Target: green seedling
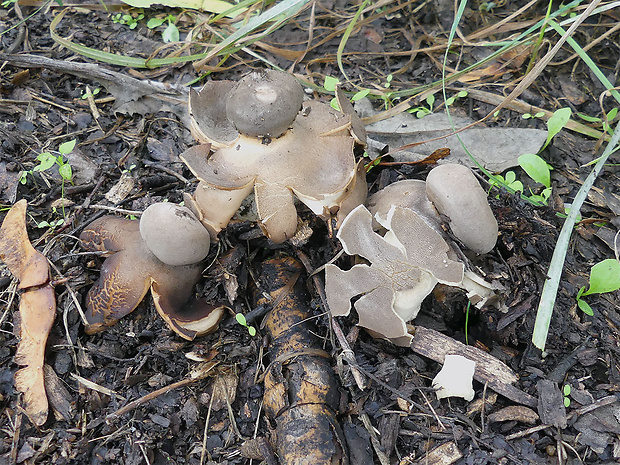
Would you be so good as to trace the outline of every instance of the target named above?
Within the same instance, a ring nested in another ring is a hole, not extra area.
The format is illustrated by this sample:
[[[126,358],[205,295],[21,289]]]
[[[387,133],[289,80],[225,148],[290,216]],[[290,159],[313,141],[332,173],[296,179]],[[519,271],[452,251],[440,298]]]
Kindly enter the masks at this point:
[[[547,204],[552,192],[551,186],[550,171],[554,168],[537,154],[522,154],[518,159],[519,166],[526,172],[531,179],[545,186],[544,190],[538,194],[531,193],[528,199],[535,203]],[[563,108],[554,112],[547,122],[547,126],[548,132],[546,140],[539,152],[545,149],[554,137],[565,127],[571,116],[571,108]],[[502,184],[500,178],[495,184]],[[538,113],[533,116],[538,117]],[[516,191],[518,189],[512,188]]]
[[[592,117],[588,115],[581,113],[576,113],[580,118],[589,123],[600,124],[603,131],[608,133],[608,134],[612,135],[613,131],[611,127],[611,123],[615,120],[618,114],[619,108],[616,107],[611,109],[606,115],[606,119],[602,119],[598,117]]]
[[[37,224],[37,228],[51,228],[52,230],[58,227],[63,225],[65,221],[63,218],[61,218],[57,220],[53,220],[50,222],[46,221],[42,221],[38,223]]]
[[[370,172],[372,169],[380,164],[382,160],[382,156],[378,156],[373,160],[366,164],[365,167],[366,173]],[[370,158],[368,154],[364,151],[364,157]]]
[[[74,139],[60,145],[58,149],[59,155],[55,155],[49,152],[44,152],[38,155],[36,160],[40,163],[31,170],[22,172],[20,176],[20,184],[26,184],[28,174],[33,175],[34,172],[42,172],[46,171],[55,165],[58,165],[58,170],[64,186],[65,181],[71,182],[73,174],[72,172],[72,168],[69,163],[65,161],[65,156],[72,152],[76,144],[76,140]]]
[[[449,107],[455,103],[457,99],[466,97],[468,96],[468,92],[463,90],[457,93],[456,96],[449,97],[445,102],[445,105]]]
[[[131,29],[135,29],[137,26],[140,20],[144,19],[144,13],[139,12],[134,14],[124,13],[118,13],[112,16],[112,21],[115,23],[126,25]]]
[[[523,120],[524,119],[528,119],[541,118],[546,114],[543,112],[538,112],[534,114],[526,113],[521,116]]]
[[[237,313],[235,316],[236,320],[240,325],[245,327],[249,331],[248,332],[252,337],[256,335],[256,330],[253,326],[249,325],[248,324],[245,317],[242,313]]]
[[[326,76],[324,82],[323,87],[326,91],[331,92],[335,92],[336,87],[340,82],[338,79],[331,76]],[[354,102],[361,99],[365,97],[370,94],[370,89],[362,89],[354,94],[351,98],[351,101]],[[332,98],[330,102],[330,106],[336,110],[340,112],[340,108],[336,98]]]
[[[179,30],[175,24],[176,18],[175,16],[169,14],[164,18],[151,18],[147,23],[147,28],[154,29],[162,25],[167,22],[167,26],[162,33],[162,38],[165,43],[174,42],[178,42],[180,38]]]
[[[408,112],[416,115],[416,117],[420,119],[424,117],[433,112],[433,107],[435,102],[435,98],[434,94],[429,94],[425,100],[428,107],[421,106],[409,109]]]
[[[494,186],[496,187],[505,186],[511,189],[515,192],[523,193],[524,188],[522,182],[516,179],[516,174],[512,171],[507,171],[504,177],[500,175],[496,175],[490,179],[490,183],[492,187]],[[499,195],[496,197],[499,198]]]
[[[606,259],[594,265],[590,271],[589,286],[587,292],[585,286],[580,289],[576,298],[578,306],[582,311],[588,315],[593,316],[593,311],[589,304],[582,299],[583,297],[594,294],[598,294],[616,291],[620,288],[620,262],[616,259]]]
[[[541,151],[545,149],[551,141],[566,125],[570,119],[572,111],[569,107],[556,110],[547,122],[548,133],[547,138],[545,143],[541,149]]]
[[[83,91],[81,97],[82,100],[86,100],[87,99],[91,96],[93,97],[99,94],[101,90],[100,88],[96,88],[90,92],[86,91]]]
[[[567,409],[569,407],[571,402],[570,400],[571,386],[567,384],[566,383],[563,387],[563,397],[564,405]]]

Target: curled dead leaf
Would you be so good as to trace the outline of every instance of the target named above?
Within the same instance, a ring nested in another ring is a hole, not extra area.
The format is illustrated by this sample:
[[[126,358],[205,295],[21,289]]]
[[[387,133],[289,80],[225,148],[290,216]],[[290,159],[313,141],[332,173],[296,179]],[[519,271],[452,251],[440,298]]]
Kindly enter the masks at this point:
[[[34,249],[27,236],[26,223],[26,200],[21,200],[14,205],[6,216],[0,229],[0,256],[14,276],[20,281],[19,288],[23,290],[20,300],[19,310],[20,322],[20,341],[15,356],[15,362],[24,367],[16,372],[14,379],[17,390],[23,394],[23,406],[31,421],[39,426],[45,423],[48,413],[48,403],[45,387],[43,366],[46,342],[55,317],[56,301],[54,291],[49,282],[49,266],[44,255]]]

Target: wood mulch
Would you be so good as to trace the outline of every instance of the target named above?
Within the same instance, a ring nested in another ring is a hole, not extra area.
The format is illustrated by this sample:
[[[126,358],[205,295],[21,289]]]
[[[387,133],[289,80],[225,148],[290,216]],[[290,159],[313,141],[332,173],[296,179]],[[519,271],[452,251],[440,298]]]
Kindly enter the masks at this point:
[[[113,210],[127,217],[162,199],[176,204],[195,189],[196,181],[177,155],[195,143],[181,115],[148,101],[143,107],[129,102],[133,91],[80,64],[92,62],[54,43],[48,27],[60,8],[50,6],[0,37],[0,52],[6,55],[26,53],[66,63],[67,69],[6,62],[0,67],[0,220],[14,201],[27,198],[30,239],[52,264],[58,309],[46,352],[48,390],[53,413],[41,428],[35,427],[24,414],[14,387],[17,299],[9,272],[0,267],[0,408],[0,464],[245,464],[275,460],[268,439],[272,428],[263,411],[264,376],[269,360],[269,342],[259,316],[254,322],[260,333],[253,337],[229,315],[216,333],[187,342],[175,335],[158,316],[149,298],[112,328],[91,336],[85,334],[75,302],[81,303],[101,268],[101,257],[83,252],[76,237],[90,221]],[[501,230],[496,248],[474,263],[489,279],[502,286],[502,308],[471,309],[466,319],[464,294],[437,292],[426,300],[415,324],[432,337],[435,332],[478,348],[506,365],[519,377],[514,386],[522,395],[519,402],[475,381],[476,400],[436,400],[429,383],[441,367],[432,357],[373,338],[354,325],[354,318],[337,318],[356,363],[350,365],[321,302],[322,281],[304,274],[299,278],[307,287],[313,330],[336,373],[339,398],[335,411],[353,464],[578,464],[608,464],[620,461],[619,368],[620,294],[616,292],[588,297],[594,317],[579,311],[575,298],[593,264],[618,255],[615,237],[620,226],[620,173],[615,155],[594,186],[571,240],[544,356],[530,342],[541,290],[563,220],[561,215],[591,169],[583,166],[602,152],[603,143],[563,130],[541,155],[552,165],[553,194],[548,206],[536,207],[516,196],[493,188],[489,198]],[[345,72],[354,82],[368,88],[383,88],[391,73],[390,90],[399,91],[440,80],[444,48],[453,15],[453,2],[387,2],[385,13],[371,12],[368,21],[348,39],[344,56]],[[303,246],[275,245],[257,233],[257,225],[239,220],[224,231],[218,247],[212,247],[197,293],[210,299],[225,299],[232,275],[237,286],[233,310],[247,314],[256,309],[250,295],[267,260],[283,257],[302,259],[311,271],[333,259],[340,247],[323,222],[299,208],[314,233]],[[337,52],[344,18],[351,18],[357,9],[342,1],[325,1],[301,12],[296,19],[249,48],[270,62],[294,71],[320,86],[325,75],[338,76]],[[145,19],[134,29],[113,21],[113,14],[128,7],[114,3],[110,14],[94,4],[68,10],[57,30],[58,35],[99,50],[131,56],[163,56],[161,30],[147,29]],[[598,97],[605,89],[567,47],[520,98],[524,102],[552,111],[569,105],[576,112],[601,117]],[[25,184],[19,183],[19,172],[35,168],[37,154],[76,138],[80,152],[71,162],[77,178],[65,186],[54,171],[29,174]],[[100,68],[177,87],[200,76],[191,64],[136,70],[98,63]],[[498,95],[507,94],[526,68],[522,65],[490,69],[466,84]],[[526,3],[518,0],[491,10],[469,7],[460,34],[466,37],[508,16]],[[424,179],[429,168],[423,165],[375,166],[367,176],[371,192],[400,179]],[[218,67],[219,57],[207,63],[211,79],[234,79],[265,63],[241,49]],[[616,32],[587,51],[613,82],[619,73],[620,35]],[[620,22],[618,9],[596,16],[579,41],[585,45]],[[544,122],[505,109],[489,126],[545,128]],[[457,47],[449,66],[462,68],[489,53],[484,46]],[[455,104],[455,111],[480,120],[494,105],[469,97]],[[0,33],[36,8],[22,5],[19,12],[12,6],[0,10]],[[182,37],[205,15],[187,13],[177,18]],[[546,5],[534,5],[510,24],[544,17]],[[310,21],[313,25],[313,47],[307,47]],[[497,32],[485,40],[500,40],[508,33]],[[564,386],[570,386],[569,405],[565,407]],[[516,167],[517,177],[527,184],[527,176]],[[126,104],[127,113],[115,113],[115,107]],[[361,391],[356,375],[368,383]],[[175,105],[187,98],[179,91]]]

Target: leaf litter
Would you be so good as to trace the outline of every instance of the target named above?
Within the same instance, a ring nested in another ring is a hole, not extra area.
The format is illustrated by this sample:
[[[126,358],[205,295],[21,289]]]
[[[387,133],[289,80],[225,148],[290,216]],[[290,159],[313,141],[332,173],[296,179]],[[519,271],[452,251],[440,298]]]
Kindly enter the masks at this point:
[[[510,292],[503,313],[490,308],[470,315],[468,338],[520,373],[517,385],[530,395],[537,395],[536,380],[552,376],[556,384],[566,377],[576,387],[573,392],[588,392],[572,400],[570,418],[584,417],[571,431],[570,445],[592,463],[614,457],[613,438],[592,426],[612,419],[611,410],[601,404],[615,380],[612,323],[618,320],[614,307],[618,295],[589,296],[596,315],[590,318],[574,312],[576,292],[586,284],[591,265],[612,255],[614,251],[591,240],[599,232],[594,221],[577,224],[574,253],[568,260],[558,302],[562,310],[554,316],[547,358],[542,359],[526,354],[531,313],[557,229],[556,215],[565,207],[551,198],[549,208],[535,208],[493,189],[490,198],[500,225],[498,255],[476,263],[493,279],[508,285]],[[68,374],[79,371],[99,385],[115,388],[104,393],[82,388],[73,395],[87,411],[86,438],[96,444],[92,457],[122,457],[125,463],[153,462],[164,457],[182,463],[188,456],[180,443],[191,444],[202,435],[212,387],[210,381],[198,381],[196,390],[182,389],[167,393],[136,409],[135,427],[145,441],[135,448],[135,437],[114,426],[108,427],[99,419],[116,410],[115,389],[126,398],[136,398],[156,386],[154,372],[159,371],[174,379],[183,379],[187,365],[183,352],[190,349],[201,358],[220,357],[240,367],[237,397],[231,405],[239,432],[249,438],[255,433],[259,409],[261,367],[256,363],[260,344],[232,319],[224,323],[224,331],[186,345],[171,336],[147,304],[103,335],[82,336],[73,311],[69,312],[66,325],[97,363],[91,368],[73,367],[68,349],[56,346],[50,361],[64,382],[78,386]],[[484,417],[470,417],[487,429],[484,437],[474,428],[465,427],[476,439],[476,446],[445,418],[453,419],[464,412],[462,403],[431,404],[442,416],[426,429],[403,398],[424,403],[420,390],[438,370],[432,348],[425,359],[379,343],[356,330],[349,319],[337,318],[344,327],[359,367],[373,376],[369,397],[347,384],[352,366],[336,365],[344,385],[348,417],[368,435],[365,443],[379,457],[402,451],[404,461],[431,459],[454,463],[464,452],[471,463],[482,463],[498,451],[509,461],[546,459],[550,445],[571,454],[542,423],[520,431],[518,426],[487,425]],[[149,114],[161,107],[144,107],[135,113],[148,116],[115,118],[110,100],[94,99],[103,116],[97,119],[108,139],[88,141],[88,132],[77,134],[83,150],[104,169],[103,184],[92,192],[69,191],[68,195],[87,218],[79,217],[77,225],[88,223],[95,213],[88,207],[91,198],[98,202],[122,172],[137,163],[131,174],[137,181],[119,207],[142,211],[152,198],[164,197],[177,204],[186,185],[165,177],[160,168],[141,163],[147,156],[140,145],[145,136],[170,137],[181,152],[188,142],[187,125],[175,123],[178,113]],[[390,90],[400,92],[436,77],[438,57],[446,45],[438,24],[445,13],[437,9],[415,27],[402,27],[398,42],[388,32],[380,42],[363,38],[354,29],[341,55],[349,77],[357,80],[356,65],[363,69],[364,85],[383,87],[387,77],[375,71],[385,69],[386,59],[396,68]],[[326,28],[285,28],[246,49],[288,68],[300,56],[305,70],[295,69],[309,84],[334,70],[339,39],[356,9],[343,10],[336,21],[332,13],[317,9],[313,21]],[[546,160],[556,168],[550,178],[560,200],[569,199],[580,181],[579,158],[596,153],[587,142],[562,134],[546,150]],[[69,109],[68,122],[74,120],[73,112],[90,112],[79,92],[84,82],[93,83],[88,74],[65,79],[70,85],[57,85],[57,75],[28,64],[32,76],[23,84],[48,101],[51,88],[55,103]],[[53,262],[62,265],[61,272],[83,297],[102,265],[97,256],[65,258],[71,247],[70,239],[57,240],[58,231],[45,233]],[[421,322],[463,340],[463,296],[439,289],[422,305]],[[59,107],[34,99],[28,112],[19,102],[5,106],[19,131],[29,128],[42,142],[63,134]],[[497,14],[514,14],[510,7],[498,7],[495,12],[474,11],[460,32],[471,42],[521,28],[531,14],[510,16],[494,31]],[[222,463],[244,463],[230,444],[228,407],[211,415],[204,449]],[[618,175],[612,166],[601,180],[599,195],[581,214],[587,219],[606,220],[609,227],[617,228],[617,219],[609,210]],[[383,34],[406,17],[418,22],[420,13],[408,11],[408,5],[391,5],[379,13],[370,6],[359,18],[360,29],[370,24]],[[23,439],[25,434],[38,434],[23,423],[14,445],[3,436],[2,453],[33,457],[37,452],[60,458],[60,449]],[[252,259],[273,253],[246,222],[240,222],[226,229],[226,241],[249,243]],[[83,12],[64,17],[77,42],[83,42],[86,30],[92,46],[105,46],[92,22],[106,17]],[[372,190],[402,178],[423,178],[423,167],[376,167],[368,174]],[[218,68],[215,60],[207,64],[208,71],[234,78],[250,67],[264,66],[239,48]],[[573,75],[562,67],[544,77],[542,97],[537,91],[523,97],[536,106],[554,110],[554,99],[562,99],[554,84],[555,74]],[[140,77],[173,85],[197,78],[191,67],[176,67],[159,70],[140,70]],[[334,256],[332,243],[323,238],[324,229],[311,222],[314,231],[313,246],[304,248],[317,268]],[[58,443],[74,457],[87,458],[90,450],[81,446],[77,423],[57,424],[67,431]],[[479,85],[492,71],[495,84],[486,89],[495,92],[523,72],[520,68],[489,68],[472,84]],[[122,53],[125,35],[119,25],[107,29],[106,44],[116,53]],[[537,129],[537,120],[525,122],[503,114],[492,124]],[[254,271],[246,262],[239,268],[238,295],[243,296]],[[32,183],[14,188],[19,197],[39,196],[47,187]],[[457,113],[477,118],[487,107],[475,98],[469,112],[465,104]],[[51,16],[33,17],[29,32],[45,31]],[[43,203],[32,208],[32,214],[52,221],[54,212]],[[136,100],[131,91],[124,93],[117,88],[112,94],[118,105]],[[437,447],[421,438],[434,437],[436,443],[442,428],[448,428],[450,439]],[[20,150],[3,145],[2,150],[20,163],[28,158]],[[203,295],[223,292],[206,279],[198,287]],[[178,413],[183,405],[194,406],[200,413],[200,418]],[[420,329],[420,340],[441,341],[438,334]],[[579,110],[597,115],[598,108],[585,101]],[[252,309],[241,299],[234,304],[249,316]],[[72,54],[56,50],[49,54],[60,61]],[[325,322],[318,316],[318,333],[327,334]],[[15,395],[4,393],[15,415]],[[603,354],[612,354],[608,364],[597,365]],[[15,173],[21,165],[7,163],[7,173]],[[536,187],[517,171],[526,189]],[[508,402],[502,396],[492,408],[502,408]],[[586,416],[584,408],[591,408],[600,417]],[[599,92],[596,82],[587,82],[586,88]],[[431,31],[424,43],[417,33]],[[388,420],[398,405],[397,421]],[[192,452],[189,459],[198,462],[199,453]],[[182,53],[184,44],[169,47]],[[111,433],[116,434],[106,441],[97,440]],[[473,384],[477,392],[482,392],[482,384]],[[377,59],[371,73],[367,64]],[[411,53],[402,44],[413,44]],[[296,52],[285,57],[279,51]],[[498,142],[490,138],[488,147]]]

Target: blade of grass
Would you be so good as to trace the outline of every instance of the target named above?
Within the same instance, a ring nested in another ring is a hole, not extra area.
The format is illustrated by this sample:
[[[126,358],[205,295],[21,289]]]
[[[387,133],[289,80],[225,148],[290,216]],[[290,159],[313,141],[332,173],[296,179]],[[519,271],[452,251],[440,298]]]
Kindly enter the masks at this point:
[[[200,59],[205,57],[207,53],[175,57],[156,59],[148,59],[124,56],[95,49],[80,44],[76,44],[60,36],[56,33],[56,29],[66,13],[70,9],[68,8],[59,13],[52,21],[50,25],[50,34],[54,41],[68,49],[74,52],[91,59],[115,65],[134,68],[155,68],[172,64],[183,63]]]
[[[343,52],[347,42],[352,32],[357,21],[361,15],[369,0],[364,0],[364,2],[359,6],[357,11],[350,23],[345,30],[338,47],[337,52],[337,64],[342,74],[349,83],[350,81],[344,69],[342,58]]]
[[[19,21],[1,32],[0,33],[0,37],[5,34],[14,29],[20,26],[26,22],[37,14],[47,6],[53,0],[46,0],[42,5],[29,15],[25,18]]]
[[[235,43],[252,32],[259,27],[275,19],[282,14],[285,17],[277,21],[278,24],[281,24],[292,17],[312,0],[283,0],[261,14],[250,19],[246,24],[230,35],[213,49],[207,53],[205,57],[193,65],[196,69],[200,69],[213,57],[223,53],[228,53],[227,47],[234,46]]]
[[[620,103],[620,94],[590,57],[572,37],[568,37],[567,42],[601,82],[608,90],[618,103]],[[549,26],[556,30],[562,37],[568,33],[559,24],[554,21],[549,21]]]
[[[535,44],[534,49],[531,54],[530,60],[527,67],[525,74],[527,75],[531,70],[535,63],[538,55],[538,52],[543,41],[545,35],[546,29],[547,24],[549,20],[553,3],[551,0],[548,3],[547,11],[545,17],[545,21],[542,26],[537,40]]]
[[[408,89],[400,91],[394,91],[391,96],[393,99],[414,95],[420,92],[439,88],[443,85],[456,80],[461,76],[474,70],[518,46],[529,43],[527,39],[531,34],[536,33],[542,28],[545,21],[542,19],[521,33],[511,41],[508,42],[490,55],[460,71],[433,83],[424,86],[420,86],[413,89]],[[568,12],[569,10],[578,6],[584,2],[581,0],[574,0],[574,1],[560,8],[551,14],[549,18],[554,18]],[[451,48],[454,38],[446,46]]]
[[[603,154],[575,196],[569,213],[562,227],[551,261],[547,275],[548,277],[544,285],[539,304],[532,339],[533,344],[544,352],[551,318],[555,304],[557,293],[572,232],[581,207],[596,179],[606,162],[610,154],[614,151],[620,140],[620,122],[616,127],[613,135]]]
[[[151,68],[197,61],[195,66],[199,67],[208,61],[213,56],[230,53],[226,48],[234,44],[257,28],[272,20],[277,19],[276,23],[272,25],[262,34],[257,34],[251,41],[258,40],[275,29],[303,8],[310,0],[284,0],[264,13],[253,18],[244,26],[229,36],[209,52],[176,57],[148,59],[124,56],[95,49],[79,44],[74,43],[60,36],[55,31],[68,9],[64,10],[51,21],[50,28],[50,34],[54,41],[74,52],[94,60],[125,67],[140,68]],[[281,19],[276,18],[283,14]]]

